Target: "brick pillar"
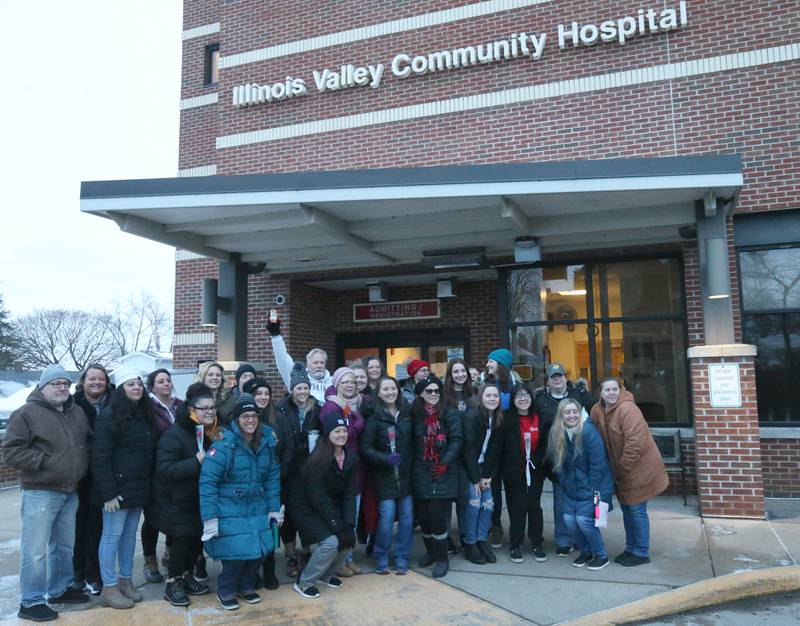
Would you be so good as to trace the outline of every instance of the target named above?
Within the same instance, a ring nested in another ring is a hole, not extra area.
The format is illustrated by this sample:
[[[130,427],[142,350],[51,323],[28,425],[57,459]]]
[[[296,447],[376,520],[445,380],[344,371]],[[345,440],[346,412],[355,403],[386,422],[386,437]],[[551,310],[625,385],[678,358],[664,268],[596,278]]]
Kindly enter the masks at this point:
[[[763,518],[765,514],[754,362],[755,346],[734,344],[718,346],[700,346],[689,349],[694,411],[697,483],[701,515],[714,516],[750,518]],[[741,407],[715,408],[711,406],[711,391],[709,387],[708,365],[721,363],[738,364],[741,393]]]

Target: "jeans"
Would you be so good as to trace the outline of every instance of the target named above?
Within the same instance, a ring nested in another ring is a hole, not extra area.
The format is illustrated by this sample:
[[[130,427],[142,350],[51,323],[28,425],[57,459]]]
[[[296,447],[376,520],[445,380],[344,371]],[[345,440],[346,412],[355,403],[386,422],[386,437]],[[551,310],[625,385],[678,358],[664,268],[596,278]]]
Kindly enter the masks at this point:
[[[119,563],[119,577],[128,579],[132,577],[133,564],[136,545],[136,533],[142,511],[142,507],[135,507],[111,512],[103,511],[103,529],[99,549],[99,558],[102,581],[104,586],[112,586],[118,583],[116,568],[117,562]]]
[[[75,524],[78,501],[78,494],[44,490],[32,490],[22,489],[21,515],[22,523],[20,554],[20,578],[21,604],[25,608],[45,603],[45,593],[51,598],[62,595],[73,580],[72,556],[75,536]]]
[[[632,505],[621,504],[624,525],[626,536],[626,551],[638,557],[649,557],[649,519],[647,511],[647,501]]]
[[[563,517],[559,509],[558,495],[559,491],[555,485],[551,483],[553,491],[553,506],[554,528],[554,540],[558,548],[572,548],[573,537],[569,530],[565,525]]]
[[[466,506],[461,512],[461,525],[464,535],[463,542],[472,545],[479,541],[486,541],[491,528],[494,505],[492,489],[480,490],[476,495],[474,486],[470,483],[465,490]]]
[[[408,559],[413,537],[413,508],[412,499],[410,495],[402,498],[380,500],[378,506],[378,522],[376,530],[373,553],[379,569],[384,569],[388,567],[389,555],[392,544],[392,535],[395,517],[396,515],[398,519],[398,526],[394,550],[395,562],[396,567],[408,568]]]
[[[338,538],[334,535],[330,535],[321,542],[311,545],[311,555],[309,560],[299,577],[297,583],[300,588],[304,590],[316,584],[320,578],[333,576],[344,565],[347,551],[338,549]]]
[[[566,527],[571,534],[572,540],[574,543],[583,554],[590,554],[602,558],[607,558],[607,554],[601,532],[599,528],[595,527],[593,517],[564,513],[563,518]]]
[[[525,537],[526,521],[529,539],[532,547],[540,546],[543,542],[543,512],[541,506],[541,497],[544,479],[543,474],[535,471],[532,475],[531,487],[524,483],[520,484],[506,484],[506,498],[510,521],[509,538],[509,547],[522,547]],[[567,545],[571,542],[571,536],[566,541]]]
[[[217,588],[219,597],[223,600],[231,600],[235,598],[237,591],[246,593],[255,591],[256,576],[263,560],[263,558],[251,560],[222,560],[222,571],[217,580]]]
[[[356,497],[356,510],[355,514],[356,526],[357,528],[361,509],[361,496],[359,493]],[[347,551],[345,563],[351,563],[353,560],[352,553],[353,555],[353,549]]]

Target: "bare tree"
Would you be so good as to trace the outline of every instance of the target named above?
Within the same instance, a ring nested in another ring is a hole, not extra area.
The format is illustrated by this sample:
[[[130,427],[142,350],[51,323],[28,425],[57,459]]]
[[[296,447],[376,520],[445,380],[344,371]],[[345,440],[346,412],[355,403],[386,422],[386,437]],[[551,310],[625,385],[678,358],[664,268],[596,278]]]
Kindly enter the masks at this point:
[[[107,360],[113,353],[113,346],[106,328],[97,315],[83,311],[63,309],[39,309],[28,315],[18,318],[13,325],[18,344],[19,357],[25,366],[31,369],[45,367],[49,364],[57,363],[80,370],[92,362]]]
[[[161,351],[164,340],[171,331],[171,317],[167,311],[152,295],[142,291],[137,298],[132,297],[125,301],[116,300],[112,302],[111,310],[101,316],[102,322],[106,327],[115,347],[115,354],[119,356],[133,352],[143,350]]]

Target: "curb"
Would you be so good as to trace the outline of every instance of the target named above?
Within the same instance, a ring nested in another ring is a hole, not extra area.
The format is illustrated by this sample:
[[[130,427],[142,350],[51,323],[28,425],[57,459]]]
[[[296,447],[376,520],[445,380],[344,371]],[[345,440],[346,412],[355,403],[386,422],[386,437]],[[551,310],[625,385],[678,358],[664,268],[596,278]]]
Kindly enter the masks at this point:
[[[741,572],[701,581],[618,607],[595,613],[564,623],[573,626],[611,626],[653,619],[695,609],[707,607],[749,598],[796,590],[800,589],[800,566],[787,566]]]

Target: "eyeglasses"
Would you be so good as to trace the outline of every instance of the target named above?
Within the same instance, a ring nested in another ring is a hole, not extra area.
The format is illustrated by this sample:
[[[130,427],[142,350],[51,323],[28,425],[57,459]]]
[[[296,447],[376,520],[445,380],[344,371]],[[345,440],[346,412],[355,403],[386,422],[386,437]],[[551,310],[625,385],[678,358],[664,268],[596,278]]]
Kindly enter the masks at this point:
[[[435,389],[425,389],[424,388],[423,393],[430,395],[440,395],[441,391],[437,388],[433,388]]]
[[[51,387],[56,388],[67,389],[71,386],[71,382],[62,382],[54,381],[56,382],[52,382],[48,383]]]
[[[216,406],[210,406],[204,407],[198,406],[194,406],[194,407],[197,411],[205,413],[210,414],[216,413],[217,409]]]
[[[239,416],[239,419],[246,421],[256,421],[260,418],[259,417],[258,415],[243,415]]]

